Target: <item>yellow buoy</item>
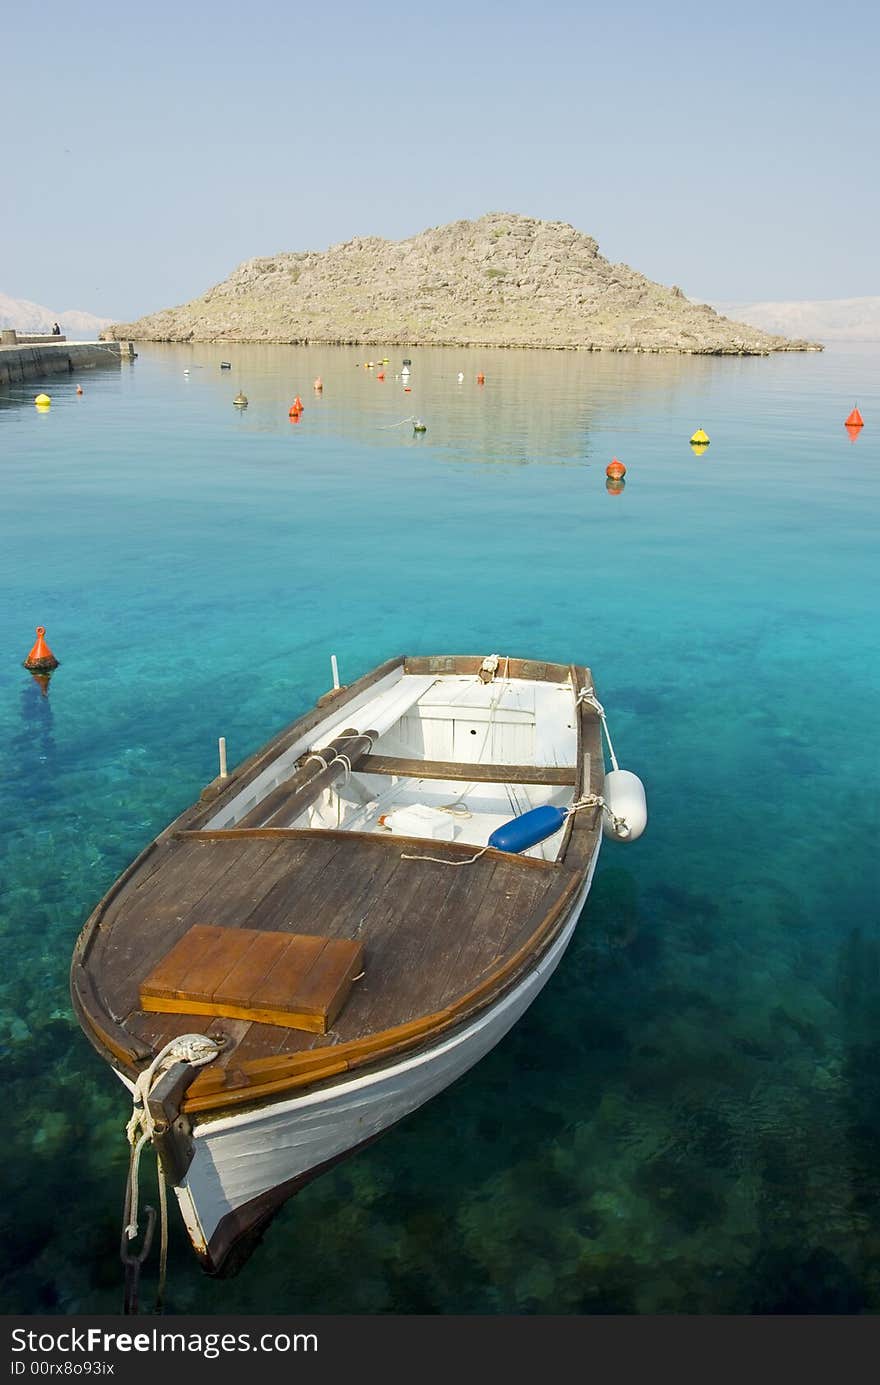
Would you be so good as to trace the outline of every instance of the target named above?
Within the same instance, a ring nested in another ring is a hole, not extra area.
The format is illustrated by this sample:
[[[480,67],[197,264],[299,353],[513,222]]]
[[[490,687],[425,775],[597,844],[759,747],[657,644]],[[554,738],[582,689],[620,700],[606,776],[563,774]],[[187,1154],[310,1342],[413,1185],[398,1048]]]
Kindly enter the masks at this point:
[[[34,402],[36,406],[47,406],[51,404],[51,398],[43,392],[35,397]]]
[[[710,439],[704,430],[701,428],[694,432],[689,441],[693,444],[700,444],[707,445],[710,443]]]

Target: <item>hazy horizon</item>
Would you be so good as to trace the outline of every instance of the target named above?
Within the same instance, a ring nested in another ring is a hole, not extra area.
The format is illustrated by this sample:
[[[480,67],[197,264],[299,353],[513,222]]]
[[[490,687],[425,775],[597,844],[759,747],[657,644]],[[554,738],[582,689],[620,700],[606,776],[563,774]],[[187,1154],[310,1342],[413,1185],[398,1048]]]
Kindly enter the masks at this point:
[[[69,302],[97,315],[125,321],[197,297],[248,258],[293,250],[321,250],[356,236],[408,237],[428,227],[500,210],[570,223],[598,240],[601,254],[704,301],[831,299],[880,294],[874,241],[880,195],[871,176],[878,97],[865,79],[880,20],[860,7],[746,3],[734,15],[710,13],[690,2],[661,13],[639,0],[614,11],[553,0],[534,16],[488,0],[478,8],[452,0],[439,12],[377,11],[342,1],[331,10],[299,16],[274,0],[242,10],[226,1],[181,9],[159,0],[146,16],[100,0],[80,18],[56,2],[37,14],[9,13],[0,63],[8,112],[25,112],[5,150],[7,196],[0,231],[4,293],[38,303]]]

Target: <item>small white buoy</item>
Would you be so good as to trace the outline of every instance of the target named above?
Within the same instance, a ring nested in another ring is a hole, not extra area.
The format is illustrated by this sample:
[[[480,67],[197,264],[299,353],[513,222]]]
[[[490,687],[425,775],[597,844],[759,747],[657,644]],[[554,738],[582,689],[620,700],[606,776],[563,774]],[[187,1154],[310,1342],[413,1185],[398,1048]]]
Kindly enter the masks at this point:
[[[459,383],[463,382],[464,378],[464,373],[460,371],[458,374],[457,378]]]
[[[616,840],[630,842],[641,836],[647,824],[647,811],[645,790],[641,780],[632,772],[616,768],[606,773],[602,795],[608,809],[615,820],[620,820],[621,826],[617,827],[604,815],[603,830],[605,835]]]

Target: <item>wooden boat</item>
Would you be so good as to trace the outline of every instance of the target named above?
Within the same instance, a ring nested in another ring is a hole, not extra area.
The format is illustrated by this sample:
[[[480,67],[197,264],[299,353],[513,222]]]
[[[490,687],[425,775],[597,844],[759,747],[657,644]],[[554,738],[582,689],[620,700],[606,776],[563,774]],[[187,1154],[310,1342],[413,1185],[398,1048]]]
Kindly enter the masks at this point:
[[[197,1254],[210,1273],[241,1259],[275,1210],[304,1183],[368,1142],[454,1081],[499,1042],[548,981],[571,937],[589,889],[603,833],[636,836],[645,824],[639,805],[609,808],[601,737],[604,718],[587,668],[512,658],[444,657],[393,658],[348,687],[334,689],[232,773],[218,778],[126,870],[89,917],[75,947],[71,981],[75,1009],[87,1037],[136,1096],[131,1141],[153,1142]],[[538,816],[540,839],[525,845],[521,825]],[[521,837],[504,851],[490,843],[510,828]]]

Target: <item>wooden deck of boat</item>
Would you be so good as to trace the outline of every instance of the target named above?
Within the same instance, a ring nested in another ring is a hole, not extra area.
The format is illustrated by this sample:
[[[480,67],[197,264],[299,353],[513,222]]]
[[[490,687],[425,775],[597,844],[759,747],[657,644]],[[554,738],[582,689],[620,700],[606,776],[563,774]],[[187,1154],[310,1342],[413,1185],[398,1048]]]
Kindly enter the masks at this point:
[[[445,1008],[521,946],[568,883],[569,874],[494,852],[459,868],[405,859],[407,851],[458,859],[440,843],[401,844],[401,838],[318,832],[277,837],[224,835],[172,839],[159,848],[106,912],[88,962],[108,1010],[128,1034],[153,1048],[190,1029],[227,1033],[230,1040],[221,1065],[359,1039]],[[137,985],[194,923],[354,939],[366,948],[365,972],[327,1036],[263,1024],[141,1012]]]
[[[319,1080],[356,1062],[371,1061],[471,1013],[533,965],[579,886],[602,831],[597,809],[571,817],[557,863],[488,850],[474,861],[472,846],[323,829],[189,830],[206,819],[196,804],[149,848],[99,905],[79,939],[72,974],[74,1000],[94,1043],[131,1077],[171,1038],[193,1031],[225,1036],[224,1052],[194,1082],[186,1103],[189,1109],[215,1108],[273,1089]],[[364,972],[326,1035],[244,1019],[144,1012],[140,1007],[139,984],[195,924],[350,939],[364,944]],[[577,752],[591,777],[581,791],[601,791],[602,765],[598,723],[592,708],[582,707]],[[265,746],[244,769],[239,785],[266,761]],[[411,856],[435,857],[463,864],[443,865]]]

